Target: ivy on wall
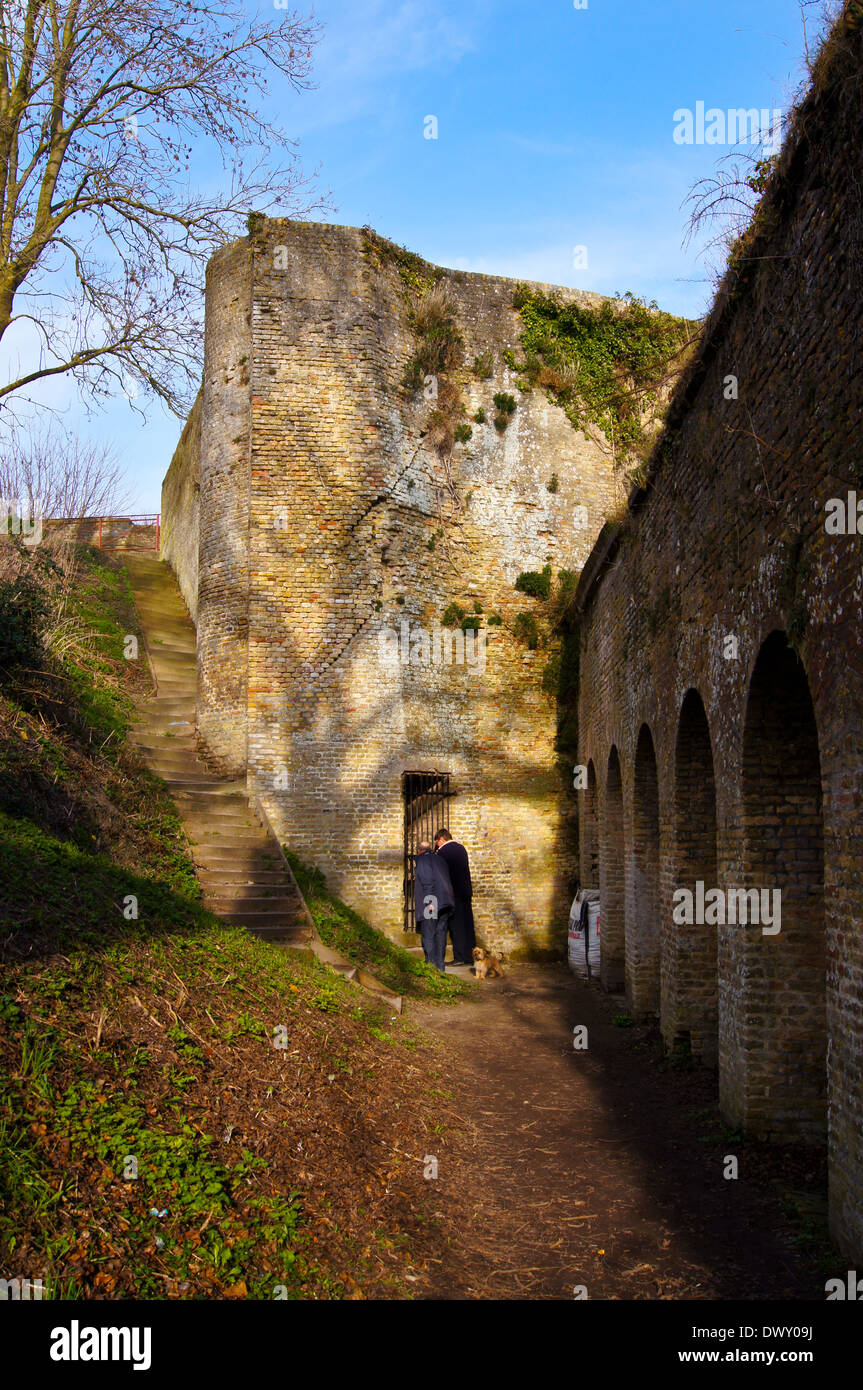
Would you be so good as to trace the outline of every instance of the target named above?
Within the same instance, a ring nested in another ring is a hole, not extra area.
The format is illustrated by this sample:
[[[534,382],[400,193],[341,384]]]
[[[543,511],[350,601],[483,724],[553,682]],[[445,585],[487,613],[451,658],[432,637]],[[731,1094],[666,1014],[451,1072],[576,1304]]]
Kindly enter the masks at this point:
[[[590,423],[602,430],[620,456],[637,456],[648,440],[644,419],[658,408],[660,391],[679,371],[685,351],[695,340],[697,326],[630,295],[590,307],[564,301],[560,296],[519,285],[514,297],[523,325],[521,340],[525,361],[508,363],[522,375],[518,384],[523,391],[542,387],[565,411],[574,427],[583,429]]]

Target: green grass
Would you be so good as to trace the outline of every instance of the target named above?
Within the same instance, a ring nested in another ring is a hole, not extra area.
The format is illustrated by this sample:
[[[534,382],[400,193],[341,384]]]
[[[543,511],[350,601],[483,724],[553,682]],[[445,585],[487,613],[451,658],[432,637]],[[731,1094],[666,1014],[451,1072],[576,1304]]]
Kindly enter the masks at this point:
[[[147,686],[146,670],[122,657],[123,637],[139,631],[125,573],[114,560],[84,549],[58,647],[44,646],[43,683],[27,685],[7,673],[0,695],[0,1072],[0,1273],[47,1279],[49,1297],[241,1297],[334,1298],[362,1296],[364,1286],[411,1297],[396,1268],[369,1255],[385,1213],[376,1197],[365,1227],[357,1215],[357,1192],[338,1220],[326,1212],[354,1180],[353,1160],[326,1148],[308,1160],[305,1191],[297,1190],[294,1134],[316,1135],[339,1094],[349,1130],[359,1115],[385,1133],[402,1084],[403,1048],[415,1046],[408,1023],[389,1024],[384,1006],[304,953],[275,949],[205,911],[181,822],[162,782],[143,767],[124,739],[135,691]],[[387,959],[376,936],[355,931],[357,919],[348,923],[369,967],[391,986],[449,998],[461,991],[392,947]],[[330,1087],[329,1076],[358,1089],[356,1102]],[[138,920],[125,920],[122,907],[129,894],[138,898]],[[382,1236],[394,1249],[400,1240],[388,1219]]]
[[[21,1242],[35,1272],[47,1271],[52,1297],[74,1280],[76,1261],[87,1263],[86,1297],[98,1292],[115,1297],[210,1296],[236,1290],[236,1296],[301,1298],[342,1297],[344,1284],[319,1261],[303,1202],[296,1191],[274,1190],[272,1163],[241,1144],[224,1144],[210,1107],[208,1076],[235,1080],[233,1046],[242,1046],[241,1074],[257,1066],[261,1096],[277,1091],[271,1031],[274,1018],[286,1021],[292,1046],[302,1036],[312,1064],[317,1045],[308,1033],[309,1020],[322,1019],[368,1041],[346,1045],[344,1057],[313,1064],[348,1071],[363,1047],[402,1041],[383,1026],[377,1006],[309,957],[276,950],[217,920],[170,882],[149,874],[147,864],[133,878],[106,858],[59,841],[31,824],[0,814],[0,871],[10,886],[3,928],[38,943],[40,960],[4,970],[5,990],[0,996],[0,1250],[4,1266],[13,1262]],[[193,1024],[178,1021],[155,1040],[130,1035],[128,1022],[97,1047],[94,1020],[121,1018],[136,999],[143,1024],[179,986],[180,996],[197,1001]],[[122,890],[138,892],[142,918],[131,924],[109,906]],[[123,1176],[130,1155],[138,1165],[133,1182]],[[82,1231],[103,1231],[99,1241],[83,1242]],[[65,1152],[74,1160],[74,1171],[56,1158]]]
[[[394,943],[339,899],[327,891],[323,874],[315,868],[307,865],[285,846],[286,854],[311,912],[319,935],[326,945],[345,954],[356,964],[367,967],[381,983],[397,993],[448,1000],[453,1000],[470,992],[470,984],[442,974]]]
[[[267,949],[238,929],[226,927],[183,893],[184,875],[167,882],[143,865],[138,875],[0,812],[0,875],[9,886],[3,922],[7,945],[37,942],[39,959],[24,969],[4,968],[7,991],[0,996],[0,1136],[4,1157],[0,1178],[0,1246],[9,1262],[25,1232],[39,1231],[40,1261],[58,1288],[71,1277],[72,1259],[95,1212],[109,1236],[94,1264],[105,1273],[103,1291],[163,1298],[171,1281],[194,1288],[245,1286],[248,1295],[271,1297],[275,1282],[284,1286],[288,1297],[319,1295],[327,1277],[301,1255],[306,1241],[297,1194],[267,1191],[267,1161],[244,1148],[226,1158],[216,1136],[203,1128],[200,1101],[189,1114],[188,1095],[210,1068],[207,1054],[223,1041],[246,1038],[271,1051],[267,1021],[246,996],[273,993],[282,1016],[303,1005],[311,1015],[324,994],[335,1012],[355,1003],[340,980],[327,975],[316,962]],[[108,1050],[94,1047],[91,1020],[116,1014],[131,995],[144,996],[150,1011],[174,978],[191,994],[197,972],[216,961],[227,970],[222,1005],[230,1017],[210,1029],[204,1045],[179,1023],[166,1030],[164,1042],[177,1060],[171,1066],[139,1041],[117,1038]],[[76,1173],[89,1174],[79,1200],[74,1200],[72,1172],[58,1173],[57,1150],[74,1155]],[[140,922],[126,922],[112,906],[127,891],[136,891],[142,909]],[[135,1182],[123,1182],[124,1163],[133,1154],[140,1172]],[[122,1250],[122,1275],[110,1257],[112,1247]],[[376,1015],[360,1015],[367,1029],[377,1028]],[[50,1152],[31,1136],[50,1135]],[[168,1210],[165,1219],[152,1218],[151,1207]]]

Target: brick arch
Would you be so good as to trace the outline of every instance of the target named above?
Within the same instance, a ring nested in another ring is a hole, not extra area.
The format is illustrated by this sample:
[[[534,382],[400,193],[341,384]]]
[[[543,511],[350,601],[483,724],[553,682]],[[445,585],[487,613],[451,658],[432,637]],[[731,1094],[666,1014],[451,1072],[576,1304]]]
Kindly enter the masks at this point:
[[[761,925],[727,926],[726,931],[741,933],[748,985],[742,1001],[742,1043],[748,1060],[742,1121],[752,1132],[771,1137],[822,1140],[826,1131],[826,955],[824,913],[824,837],[819,740],[812,698],[804,666],[782,631],[774,631],[762,645],[751,677],[745,718],[742,775],[744,885],[748,888],[781,890],[781,931],[764,936]]]
[[[640,727],[635,754],[632,805],[632,843],[630,851],[630,899],[626,916],[626,981],[627,993],[634,1012],[638,1015],[658,1014],[660,999],[660,843],[658,770],[653,738],[649,726],[645,723]]]
[[[583,805],[583,827],[580,872],[581,881],[585,887],[597,888],[599,884],[599,860],[600,856],[598,790],[596,771],[594,763],[591,758],[587,765],[587,783]]]
[[[690,688],[684,697],[679,716],[675,747],[673,889],[686,889],[694,895],[699,881],[705,885],[704,891],[717,886],[717,831],[715,771],[709,724],[703,700],[696,688]],[[672,925],[670,972],[673,976],[673,1027],[669,1029],[671,1047],[686,1042],[695,1056],[712,1065],[717,1061],[718,1029],[717,926],[694,923],[688,926]]]
[[[601,959],[601,984],[609,991],[623,989],[625,977],[625,845],[622,772],[618,751],[615,744],[610,751],[607,769],[603,812],[600,829]]]

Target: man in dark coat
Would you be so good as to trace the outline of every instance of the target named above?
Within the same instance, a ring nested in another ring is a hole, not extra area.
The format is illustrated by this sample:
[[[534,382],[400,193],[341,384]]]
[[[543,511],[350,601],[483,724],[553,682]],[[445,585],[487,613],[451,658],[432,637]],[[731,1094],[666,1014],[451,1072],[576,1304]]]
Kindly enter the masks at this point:
[[[444,973],[448,920],[454,906],[454,897],[450,876],[446,862],[432,852],[430,844],[424,840],[420,845],[414,871],[414,892],[416,921],[420,931],[426,961]]]
[[[472,886],[468,855],[464,846],[452,838],[447,828],[440,828],[434,838],[438,858],[445,860],[451,879],[455,904],[449,923],[453,949],[453,964],[473,965],[472,952],[476,944],[472,902]]]

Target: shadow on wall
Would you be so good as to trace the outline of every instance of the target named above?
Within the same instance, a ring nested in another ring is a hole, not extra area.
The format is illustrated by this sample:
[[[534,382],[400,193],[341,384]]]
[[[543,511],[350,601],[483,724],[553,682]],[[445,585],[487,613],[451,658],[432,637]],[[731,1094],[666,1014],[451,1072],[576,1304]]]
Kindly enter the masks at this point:
[[[388,694],[380,683],[366,712],[359,710],[347,668],[359,642],[369,642],[374,614],[369,616],[321,676],[308,675],[309,645],[301,646],[280,602],[257,590],[251,629],[265,635],[254,652],[252,701],[258,712],[249,722],[250,790],[257,792],[287,845],[328,874],[332,889],[384,931],[399,936],[402,922],[402,771],[424,767],[447,772],[455,762],[466,771],[455,775],[450,829],[466,837],[478,890],[476,908],[479,935],[494,943],[497,924],[517,924],[523,946],[512,954],[533,958],[563,955],[575,873],[576,838],[573,820],[561,813],[547,842],[549,854],[563,867],[541,886],[548,905],[543,919],[530,934],[523,930],[523,899],[505,886],[535,849],[524,840],[506,845],[507,824],[539,799],[537,788],[552,786],[541,810],[545,821],[564,800],[563,772],[536,763],[530,758],[505,757],[476,732],[478,716],[469,702],[484,696],[467,694],[468,724],[474,720],[475,744],[455,739],[449,748],[436,738],[435,723],[447,701],[428,711],[428,734],[396,748],[381,739],[381,731],[397,728],[405,705],[401,685]],[[487,886],[482,843],[473,843],[460,824],[459,797],[491,806],[510,865]],[[321,608],[338,612],[334,579],[316,586]],[[358,892],[359,865],[367,866],[361,877],[377,886]],[[278,787],[279,769],[287,774],[290,791]],[[314,736],[321,728],[334,732],[331,740]],[[272,769],[272,781],[260,774],[268,764]],[[568,700],[566,718],[571,718],[573,702]],[[565,667],[571,691],[572,667]],[[553,720],[553,702],[549,699],[549,722]],[[324,774],[315,781],[315,766]],[[370,914],[370,900],[379,910]]]

